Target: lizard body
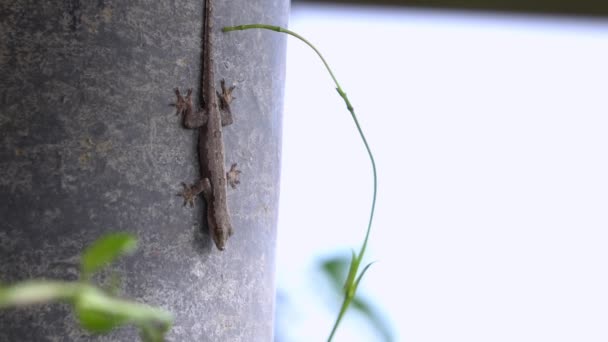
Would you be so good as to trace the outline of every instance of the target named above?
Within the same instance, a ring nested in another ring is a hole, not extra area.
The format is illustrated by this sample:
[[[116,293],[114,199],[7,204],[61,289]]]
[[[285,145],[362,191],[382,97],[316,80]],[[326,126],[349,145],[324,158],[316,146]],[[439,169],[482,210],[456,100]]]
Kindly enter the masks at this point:
[[[204,111],[194,111],[192,103],[192,89],[189,89],[185,98],[175,88],[177,113],[183,115],[183,125],[187,128],[199,128],[199,140],[198,144],[200,171],[201,177],[199,181],[190,186],[183,183],[184,189],[179,195],[184,196],[184,205],[188,203],[192,206],[197,195],[202,193],[207,205],[207,221],[210,233],[218,250],[224,250],[227,240],[233,233],[227,202],[227,184],[234,188],[239,183],[238,176],[241,172],[235,168],[237,164],[233,164],[229,172],[225,172],[225,156],[222,127],[231,124],[233,120],[230,108],[234,86],[227,89],[222,79],[221,84],[222,93],[215,92],[215,66],[213,52],[213,0],[206,0],[204,20],[205,24],[203,36],[203,71],[201,96],[204,100]]]

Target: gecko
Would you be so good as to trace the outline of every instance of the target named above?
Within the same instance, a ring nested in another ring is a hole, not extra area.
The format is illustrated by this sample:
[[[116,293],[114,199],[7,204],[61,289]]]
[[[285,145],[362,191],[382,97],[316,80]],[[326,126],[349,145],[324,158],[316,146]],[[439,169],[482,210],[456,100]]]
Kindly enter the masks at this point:
[[[216,246],[220,251],[224,250],[228,239],[233,233],[231,221],[227,203],[227,184],[234,188],[240,183],[239,178],[241,171],[237,169],[237,163],[232,164],[230,170],[226,173],[223,134],[223,127],[231,124],[233,120],[230,104],[234,98],[232,94],[234,86],[226,87],[224,80],[220,81],[222,93],[215,91],[215,69],[213,51],[213,0],[206,0],[204,14],[203,50],[202,65],[201,95],[204,104],[203,109],[198,111],[194,110],[192,102],[192,89],[188,89],[185,98],[180,92],[178,88],[174,89],[176,100],[175,106],[177,110],[176,115],[181,115],[183,119],[182,123],[185,128],[198,128],[199,134],[198,149],[200,173],[200,180],[192,185],[182,184],[184,190],[177,195],[184,197],[184,205],[189,204],[193,208],[195,199],[201,192],[207,205],[207,222],[210,234]]]

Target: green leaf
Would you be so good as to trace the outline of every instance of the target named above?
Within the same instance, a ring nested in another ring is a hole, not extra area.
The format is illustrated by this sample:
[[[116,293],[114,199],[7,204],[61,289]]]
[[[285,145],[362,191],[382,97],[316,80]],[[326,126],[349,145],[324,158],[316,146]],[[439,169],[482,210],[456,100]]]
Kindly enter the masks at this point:
[[[352,251],[352,256],[350,264],[349,271],[347,278],[344,285],[344,291],[347,292],[348,296],[354,296],[355,288],[354,290],[352,286],[355,280],[360,262],[360,260],[356,255],[354,251]]]
[[[105,333],[120,325],[122,321],[118,315],[109,310],[107,305],[104,306],[105,295],[101,290],[90,287],[80,292],[74,302],[74,310],[82,327],[89,331],[96,333]]]
[[[347,258],[339,256],[327,259],[321,263],[321,267],[322,271],[327,275],[330,281],[336,290],[341,291],[344,284],[343,282],[348,268],[349,262]]]
[[[81,258],[82,279],[88,280],[91,275],[113,261],[118,257],[127,253],[131,252],[136,249],[137,242],[136,238],[130,234],[122,232],[107,235],[99,239],[86,249]]]
[[[378,310],[368,301],[358,298],[354,298],[351,303],[352,304],[352,308],[360,312],[382,337],[382,341],[393,341],[394,339],[391,329],[389,325],[378,312]]]
[[[84,307],[77,305],[75,309],[77,316],[82,327],[91,332],[98,333],[104,333],[108,332],[122,323],[118,316],[110,315],[101,311],[97,311],[91,308]]]
[[[361,280],[370,266],[374,264],[376,262],[372,262],[368,264],[367,264],[359,275],[357,279],[354,284],[355,290],[357,289]]]
[[[92,286],[86,286],[78,295],[74,302],[74,308],[81,325],[86,329],[92,332],[99,333],[103,333],[122,325],[133,324],[141,329],[141,335],[147,337],[146,341],[161,341],[165,333],[170,329],[173,320],[172,315],[164,310],[135,302],[120,299],[110,296],[105,292]]]
[[[164,342],[164,336],[168,330],[164,327],[156,324],[146,324],[141,327],[140,332],[140,336],[143,341],[150,342]]]

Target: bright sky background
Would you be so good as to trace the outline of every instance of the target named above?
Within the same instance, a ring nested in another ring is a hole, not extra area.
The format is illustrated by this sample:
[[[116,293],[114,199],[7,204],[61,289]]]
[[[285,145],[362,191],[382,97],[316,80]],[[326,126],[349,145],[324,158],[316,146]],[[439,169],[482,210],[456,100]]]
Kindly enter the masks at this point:
[[[608,24],[590,21],[405,10],[370,10],[294,6],[289,27],[311,40],[325,56],[353,104],[377,160],[379,175],[378,205],[367,260],[378,260],[365,277],[360,293],[375,303],[386,315],[398,341],[426,342],[573,341],[608,341],[608,37]],[[368,219],[372,190],[370,163],[350,117],[319,59],[302,42],[289,38],[278,250],[278,287],[284,297],[280,313],[280,335],[286,341],[325,341],[340,304],[327,294],[328,287],[316,268],[320,258],[359,249]],[[356,314],[350,312],[335,341],[375,341],[378,337]]]

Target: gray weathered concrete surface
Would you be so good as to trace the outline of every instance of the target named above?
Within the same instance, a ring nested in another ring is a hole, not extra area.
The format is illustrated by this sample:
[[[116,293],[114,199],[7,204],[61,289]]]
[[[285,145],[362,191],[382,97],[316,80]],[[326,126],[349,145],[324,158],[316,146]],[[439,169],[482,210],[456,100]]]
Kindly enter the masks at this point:
[[[174,100],[173,87],[199,89],[203,0],[191,1],[33,1],[13,0],[0,3],[0,244],[0,282],[13,282],[29,278],[78,279],[78,257],[85,246],[109,231],[129,231],[139,236],[139,250],[113,267],[123,279],[122,294],[136,300],[168,309],[175,315],[175,324],[168,338],[172,341],[269,341],[273,338],[274,264],[286,37],[266,31],[249,31],[215,35],[217,75],[236,85],[234,106],[235,123],[224,130],[228,163],[237,162],[242,171],[240,187],[228,193],[235,233],[223,253],[216,250],[206,230],[201,230],[203,205],[200,200],[195,208],[183,207],[181,198],[174,195],[180,190],[180,182],[192,183],[198,176],[196,132],[183,129],[169,104]],[[91,336],[78,327],[67,305],[57,304],[0,312],[0,341],[134,341],[138,333],[132,328],[121,329],[108,336]],[[289,3],[285,0],[216,0],[215,30],[227,25],[262,22],[286,26]]]

